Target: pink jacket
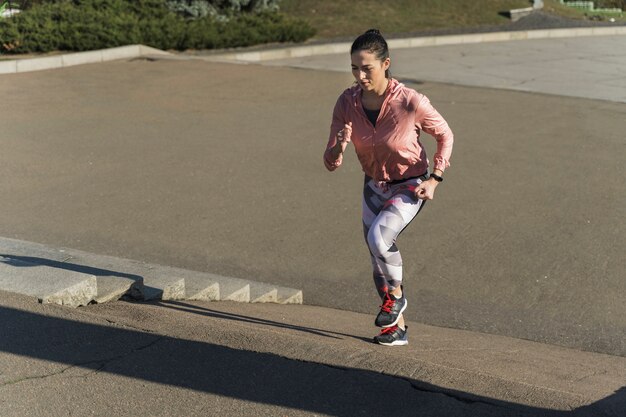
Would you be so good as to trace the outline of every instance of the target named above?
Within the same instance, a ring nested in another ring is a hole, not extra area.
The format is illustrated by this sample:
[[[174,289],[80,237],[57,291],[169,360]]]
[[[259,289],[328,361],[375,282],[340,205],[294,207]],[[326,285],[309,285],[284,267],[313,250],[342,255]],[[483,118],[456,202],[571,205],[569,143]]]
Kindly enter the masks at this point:
[[[425,151],[420,142],[420,134],[422,130],[433,136],[437,142],[437,148],[434,158],[434,168],[443,171],[448,167],[453,145],[453,134],[446,121],[431,104],[428,98],[412,89],[406,87],[395,79],[391,79],[375,127],[371,124],[362,107],[361,100],[361,87],[357,85],[347,89],[339,96],[334,109],[329,138],[324,158],[326,169],[333,171],[342,164],[343,155],[336,160],[332,160],[330,149],[336,145],[336,135],[348,122],[352,122],[352,132],[351,139],[364,173],[377,181],[391,181],[421,175],[427,171],[429,164]]]

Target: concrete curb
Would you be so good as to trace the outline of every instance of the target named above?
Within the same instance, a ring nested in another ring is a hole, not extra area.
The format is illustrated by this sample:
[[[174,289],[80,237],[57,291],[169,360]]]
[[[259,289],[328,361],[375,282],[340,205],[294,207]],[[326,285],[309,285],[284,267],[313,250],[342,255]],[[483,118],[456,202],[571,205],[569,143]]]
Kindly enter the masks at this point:
[[[74,307],[86,305],[97,296],[97,283],[96,276],[89,274],[72,271],[64,271],[28,262],[0,257],[0,286],[2,290],[35,297],[42,303],[51,303]]]
[[[389,39],[388,44],[391,49],[415,48],[420,47],[507,41],[576,37],[626,35],[626,25],[617,27],[594,27],[580,28],[546,29],[523,31],[500,32],[454,35],[420,37],[396,39]],[[351,46],[350,42],[291,47],[258,51],[248,51],[225,53],[205,56],[201,57],[211,61],[226,62],[260,62],[264,61],[291,58],[299,58],[309,56],[343,53],[347,53]]]
[[[169,55],[170,53],[143,45],[130,45],[126,46],[99,50],[57,55],[53,56],[0,61],[0,74],[7,74],[29,72],[43,70],[63,68],[77,65],[97,63],[105,62],[115,60],[136,58],[146,55]]]
[[[343,42],[314,45],[308,45],[277,48],[258,51],[223,52],[200,56],[182,56],[140,44],[99,50],[43,57],[12,60],[0,60],[0,75],[63,68],[71,66],[142,57],[149,57],[153,59],[168,57],[172,59],[198,59],[219,62],[260,62],[270,60],[342,53],[346,53],[351,46],[351,42]],[[389,48],[396,49],[449,45],[536,39],[578,37],[626,35],[626,26],[600,27],[545,29],[534,30],[434,36],[393,39],[388,40]]]
[[[126,295],[134,299],[151,300],[182,300],[229,301],[256,303],[302,304],[303,291],[254,281],[147,263],[133,260],[94,254],[72,249],[61,249],[39,244],[0,237],[0,290],[38,297],[39,301],[45,303],[52,302],[75,307],[93,302],[102,303],[117,300]],[[90,291],[74,288],[77,283],[88,286]]]

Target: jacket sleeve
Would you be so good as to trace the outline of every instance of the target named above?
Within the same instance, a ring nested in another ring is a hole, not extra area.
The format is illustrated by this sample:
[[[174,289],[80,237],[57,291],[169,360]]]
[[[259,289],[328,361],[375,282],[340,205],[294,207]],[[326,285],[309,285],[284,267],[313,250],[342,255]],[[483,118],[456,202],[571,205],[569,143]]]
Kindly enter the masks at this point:
[[[433,136],[437,142],[437,149],[433,158],[434,168],[443,171],[450,166],[449,162],[451,155],[453,146],[454,138],[453,134],[447,122],[432,105],[429,99],[424,95],[418,94],[418,103],[415,118],[415,123],[416,127]]]
[[[345,126],[345,120],[342,102],[343,95],[338,98],[338,99],[334,107],[328,142],[324,154],[324,164],[329,171],[333,171],[339,167],[342,163],[343,155],[340,153],[337,159],[333,158],[330,151],[336,144],[336,134]]]

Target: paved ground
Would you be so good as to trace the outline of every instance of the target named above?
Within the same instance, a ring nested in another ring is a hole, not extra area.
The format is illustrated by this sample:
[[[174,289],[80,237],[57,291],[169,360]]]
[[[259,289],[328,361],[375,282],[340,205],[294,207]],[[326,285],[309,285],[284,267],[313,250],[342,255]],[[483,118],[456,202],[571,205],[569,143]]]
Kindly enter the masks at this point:
[[[574,417],[619,417],[626,406],[626,358],[577,351],[508,338],[409,323],[412,344],[402,349],[386,348],[368,342],[374,329],[370,315],[342,312],[342,322],[336,322],[338,311],[317,307],[235,303],[167,302],[139,304],[119,302],[77,309],[38,304],[31,299],[0,292],[0,405],[3,417],[79,415],[108,416],[367,416],[392,414],[397,416]]]
[[[138,60],[0,77],[4,124],[0,134],[0,193],[0,235],[174,266],[263,281],[303,289],[307,303],[373,314],[378,305],[371,281],[368,257],[360,230],[360,190],[362,175],[353,154],[339,172],[329,175],[320,163],[333,105],[339,92],[351,83],[349,74],[315,70],[194,62]],[[398,241],[405,258],[410,319],[436,325],[488,332],[626,356],[624,269],[624,205],[615,197],[624,194],[623,137],[626,121],[623,103],[432,83],[422,71],[410,85],[427,94],[452,125],[457,137],[451,168],[436,198]],[[399,51],[393,68],[402,76]]]
[[[607,100],[626,103],[626,78],[623,73],[626,63],[626,36],[602,36],[497,42],[403,49],[392,50],[392,72],[396,77],[412,80],[437,82],[553,94],[557,95]],[[271,61],[266,64],[325,70],[349,71],[349,62],[344,54],[337,54]]]

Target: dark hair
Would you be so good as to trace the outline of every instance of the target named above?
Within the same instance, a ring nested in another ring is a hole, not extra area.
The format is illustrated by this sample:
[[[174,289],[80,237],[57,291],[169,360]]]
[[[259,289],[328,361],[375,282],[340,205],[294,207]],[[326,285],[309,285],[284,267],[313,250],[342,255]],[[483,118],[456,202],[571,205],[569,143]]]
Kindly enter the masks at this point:
[[[350,54],[351,55],[355,52],[364,50],[374,54],[377,59],[383,61],[389,58],[389,49],[386,41],[378,29],[369,29],[355,39],[351,47]],[[386,70],[385,77],[390,78],[389,70]]]

